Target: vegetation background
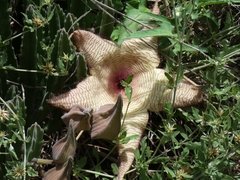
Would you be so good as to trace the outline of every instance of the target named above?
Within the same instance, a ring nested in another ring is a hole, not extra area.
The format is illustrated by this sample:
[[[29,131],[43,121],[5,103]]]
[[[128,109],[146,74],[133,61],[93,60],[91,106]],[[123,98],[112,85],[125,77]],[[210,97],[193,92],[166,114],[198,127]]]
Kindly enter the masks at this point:
[[[166,104],[165,112],[157,113],[151,113],[147,129],[142,140],[140,148],[136,152],[135,162],[126,179],[200,179],[227,180],[240,179],[240,91],[239,87],[240,73],[240,0],[161,0],[159,4],[161,15],[150,22],[159,25],[157,31],[147,31],[148,36],[159,36],[159,53],[162,60],[160,67],[164,67],[169,73],[177,73],[187,76],[202,87],[204,95],[204,102],[197,106],[172,111],[170,105]],[[75,30],[79,28],[91,31],[105,38],[110,39],[119,44],[125,37],[143,37],[147,35],[138,30],[141,25],[128,19],[125,15],[143,23],[149,23],[149,17],[145,12],[149,12],[154,2],[141,0],[100,0],[2,0],[0,8],[0,99],[1,103],[0,116],[0,176],[4,179],[41,179],[44,173],[54,166],[44,164],[32,163],[33,158],[51,159],[51,149],[54,143],[66,134],[66,128],[61,121],[62,111],[46,105],[46,100],[51,92],[57,94],[70,89],[87,76],[87,69],[83,54],[77,53],[72,49],[68,36]],[[78,142],[78,147],[70,179],[115,179],[117,174],[117,153],[112,142],[98,140],[92,141],[88,134],[84,133]],[[129,34],[125,27],[129,28],[134,32]],[[113,9],[109,9],[98,2],[103,3]]]

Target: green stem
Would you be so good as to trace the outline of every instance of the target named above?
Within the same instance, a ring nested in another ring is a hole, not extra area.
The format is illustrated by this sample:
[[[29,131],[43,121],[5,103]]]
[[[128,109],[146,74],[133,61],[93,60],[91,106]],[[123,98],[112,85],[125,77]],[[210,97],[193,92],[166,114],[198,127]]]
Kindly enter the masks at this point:
[[[8,70],[20,72],[34,73],[47,74],[48,76],[48,73],[44,72],[46,71],[34,70],[21,69],[17,68],[10,68],[6,66],[2,66],[4,67],[0,67],[0,71],[1,69],[4,70]],[[54,76],[66,76],[66,74],[62,74],[62,75],[61,74],[55,75],[50,74],[50,75]]]
[[[240,26],[238,25],[231,27],[223,30],[218,33],[214,34],[209,38],[201,44],[198,46],[202,46],[206,44],[206,43],[219,36],[219,37],[224,38],[226,37],[224,35],[224,37],[220,34],[226,33],[224,32],[228,32],[228,34],[226,36],[233,33],[235,31],[236,32],[238,32],[240,28]],[[232,30],[233,32],[231,32]]]
[[[109,156],[117,146],[119,144],[115,144],[115,145],[109,152],[97,165],[99,165],[103,163],[107,158],[108,156],[109,158]]]
[[[183,42],[182,37],[180,33],[180,31],[178,25],[178,21],[176,13],[176,9],[175,2],[176,1],[172,0],[172,3],[174,11],[172,12],[174,12],[174,16],[176,27],[176,29],[179,41],[180,47],[180,52],[178,58],[178,65],[182,64],[181,63],[182,57],[182,48]],[[172,105],[174,107],[176,97],[176,93],[177,89],[179,76],[180,68],[177,69],[177,74],[175,82],[174,91]],[[170,117],[174,114],[172,112],[171,115],[169,118],[170,118],[169,120],[172,118]],[[173,107],[172,110],[173,112]]]
[[[121,129],[123,126],[124,122],[126,118],[127,113],[131,102],[131,101],[130,99],[127,105],[125,113],[123,119]],[[121,130],[122,132],[122,129]]]
[[[23,147],[24,153],[23,151],[24,155],[23,162],[23,167],[25,172],[24,175],[24,180],[26,180],[26,173],[27,175],[26,170],[27,159],[26,156],[26,139],[24,127],[23,125],[22,129],[23,143]]]
[[[187,70],[183,73],[186,74],[188,74],[186,73],[197,71],[203,69],[207,67],[210,67],[214,65],[211,63],[207,63],[209,64],[205,64],[201,66],[190,69],[192,70]]]

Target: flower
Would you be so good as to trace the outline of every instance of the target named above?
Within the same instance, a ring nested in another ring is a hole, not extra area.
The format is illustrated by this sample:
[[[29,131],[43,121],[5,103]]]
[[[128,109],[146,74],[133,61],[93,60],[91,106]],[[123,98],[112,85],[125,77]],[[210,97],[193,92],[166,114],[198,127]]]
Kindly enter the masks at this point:
[[[108,104],[115,104],[120,93],[123,99],[123,114],[126,111],[128,100],[124,92],[125,88],[120,83],[132,74],[134,76],[130,85],[132,88],[132,96],[130,105],[123,126],[127,133],[127,136],[136,135],[140,137],[130,140],[127,144],[118,144],[119,158],[119,170],[118,179],[123,179],[124,175],[129,169],[134,159],[134,153],[139,144],[140,138],[148,121],[148,111],[158,112],[164,110],[164,106],[166,102],[172,102],[173,98],[174,90],[169,88],[168,83],[168,79],[165,75],[165,70],[157,68],[160,62],[157,50],[158,45],[158,41],[157,37],[149,37],[141,39],[126,39],[119,48],[115,43],[104,39],[90,32],[82,30],[72,32],[71,39],[78,52],[83,52],[86,59],[90,71],[90,75],[78,84],[76,88],[58,96],[54,96],[49,99],[48,103],[59,108],[69,111],[73,105],[80,105],[86,108],[92,108],[94,112],[102,106]],[[174,107],[183,107],[199,103],[202,99],[202,95],[200,89],[194,85],[190,84],[185,78],[177,87],[176,96]]]
[[[57,70],[53,68],[55,66],[51,63],[53,62],[46,62],[46,65],[42,65],[42,67],[41,67],[44,71],[45,73],[49,75],[50,74],[54,72],[55,71]]]
[[[0,122],[4,123],[7,119],[8,121],[9,112],[0,108]]]

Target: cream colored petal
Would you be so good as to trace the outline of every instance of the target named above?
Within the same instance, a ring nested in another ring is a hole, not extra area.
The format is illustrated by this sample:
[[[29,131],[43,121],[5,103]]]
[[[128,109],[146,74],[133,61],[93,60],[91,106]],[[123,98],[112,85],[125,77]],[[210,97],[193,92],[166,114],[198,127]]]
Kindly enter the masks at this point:
[[[79,52],[83,52],[85,57],[86,57],[87,62],[90,69],[90,73],[95,76],[95,70],[101,70],[99,66],[99,64],[106,61],[106,59],[113,59],[114,54],[119,50],[119,49],[116,44],[112,42],[102,38],[90,32],[82,30],[78,30],[73,32],[70,37],[73,43],[76,47]]]
[[[136,39],[138,38],[129,39],[125,40],[121,45],[121,56],[124,61],[134,61],[135,58],[134,66],[134,70],[135,69],[135,67],[138,72],[146,71],[152,68],[156,68],[159,64],[160,63],[160,59],[158,53],[158,41],[157,37],[146,37],[148,38]]]
[[[173,96],[173,89],[171,89],[168,83],[168,80],[165,75],[165,70],[161,69],[154,69],[151,71],[145,72],[138,74],[134,74],[134,76],[131,85],[133,89],[132,100],[129,108],[129,112],[134,112],[141,111],[145,109],[156,112],[164,110],[164,106],[166,102],[172,102]],[[175,102],[174,107],[184,107],[196,104],[202,101],[202,94],[200,89],[196,86],[192,85],[185,80],[178,85]],[[126,107],[126,102],[124,105],[123,112]],[[127,102],[126,97],[125,97],[124,101]]]
[[[119,165],[118,180],[122,180],[125,174],[130,168],[132,164],[134,159],[134,154],[137,147],[138,149],[140,139],[143,132],[148,121],[148,112],[146,111],[142,111],[144,112],[136,112],[136,114],[132,113],[127,114],[127,116],[124,125],[125,130],[126,128],[127,136],[135,135],[139,135],[139,137],[135,139],[131,140],[126,144],[120,144],[118,145],[119,157]]]
[[[98,78],[93,76],[89,76],[77,85],[77,87],[65,93],[61,94],[58,96],[54,96],[47,100],[48,103],[56,107],[61,108],[65,110],[70,110],[73,105],[81,105],[82,107],[89,108],[93,108],[93,111],[97,109],[101,106],[105,104],[114,104],[116,100],[116,96],[115,98],[110,96],[104,88],[101,82],[99,82]]]
[[[144,68],[147,70],[154,67],[154,68],[158,66],[160,62],[160,59],[158,53],[158,37],[148,37],[144,38],[128,39],[124,41],[121,45],[121,56],[127,59],[133,59],[133,56],[137,57],[137,61],[139,62],[140,67],[138,68]],[[156,1],[153,7],[152,12],[154,14],[159,14],[160,12],[158,6],[158,0],[156,0]],[[149,28],[145,27],[141,30],[149,30],[147,29]],[[141,69],[137,69],[140,70],[137,72],[139,72],[145,71]]]
[[[164,76],[165,71],[161,69],[156,69],[155,72],[155,81],[153,85],[149,99],[150,106],[147,110],[154,111],[160,111],[164,110],[164,104],[167,102],[172,102],[173,98],[174,90],[169,88],[168,84],[168,80],[165,75]],[[175,108],[180,107],[184,107],[196,104],[202,101],[202,95],[201,90],[197,87],[188,83],[185,79],[178,85],[177,89],[175,102],[174,106]]]
[[[180,107],[184,107],[194,105],[200,103],[203,99],[202,95],[202,91],[197,87],[191,84],[186,80],[183,80],[178,86],[176,94],[176,98],[174,106],[175,108]]]
[[[128,111],[129,113],[147,110],[149,109],[152,102],[151,101],[150,97],[152,94],[152,90],[157,80],[155,69],[152,70],[147,72],[145,72],[138,74],[134,74],[132,82],[130,85],[132,86],[132,98],[130,106]],[[126,102],[124,105],[123,111],[124,113],[127,105],[127,103]],[[127,100],[125,96],[124,97],[124,101],[127,102]]]

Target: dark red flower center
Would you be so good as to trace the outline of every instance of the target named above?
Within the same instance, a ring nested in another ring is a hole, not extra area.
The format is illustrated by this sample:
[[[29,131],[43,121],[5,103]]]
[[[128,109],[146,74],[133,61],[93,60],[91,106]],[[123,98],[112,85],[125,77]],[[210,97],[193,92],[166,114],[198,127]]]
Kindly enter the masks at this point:
[[[118,70],[112,71],[108,84],[108,87],[111,93],[116,94],[120,94],[124,93],[125,86],[124,88],[122,85],[122,81],[125,81],[129,75],[131,75],[130,71],[129,71],[125,69],[120,69],[122,70]]]

